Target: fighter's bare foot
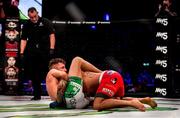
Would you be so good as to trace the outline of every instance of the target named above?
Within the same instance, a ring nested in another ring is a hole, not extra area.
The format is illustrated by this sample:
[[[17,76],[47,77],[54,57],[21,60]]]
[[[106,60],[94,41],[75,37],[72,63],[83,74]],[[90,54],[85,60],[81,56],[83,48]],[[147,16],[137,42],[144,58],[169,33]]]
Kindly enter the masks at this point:
[[[144,98],[139,101],[150,106],[153,108],[157,107],[157,103],[151,98],[150,97],[146,97]]]
[[[130,102],[132,102],[132,106],[140,110],[141,111],[145,111],[145,106],[137,99],[135,99]]]

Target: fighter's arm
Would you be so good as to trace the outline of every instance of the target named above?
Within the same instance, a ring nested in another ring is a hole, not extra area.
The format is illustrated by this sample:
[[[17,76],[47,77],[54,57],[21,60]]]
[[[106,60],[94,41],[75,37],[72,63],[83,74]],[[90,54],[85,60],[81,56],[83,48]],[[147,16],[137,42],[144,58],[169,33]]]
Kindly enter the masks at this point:
[[[29,30],[28,32],[28,25],[26,24],[24,24],[22,30],[21,38],[20,45],[20,54],[24,54],[24,50],[25,50],[27,44],[28,34]]]
[[[58,69],[51,69],[48,73],[49,76],[53,76],[55,78],[59,80],[59,79],[63,79],[67,81],[68,80],[68,76],[66,72],[57,70]]]
[[[51,69],[48,73],[46,77],[46,87],[49,97],[50,95],[51,100],[56,101],[57,99],[57,92],[60,86],[59,85],[61,79],[66,80],[67,82],[68,78],[67,73],[62,71],[59,71],[55,69]]]
[[[20,43],[20,54],[24,54],[24,50],[25,50],[27,44],[27,40],[21,40]]]
[[[55,49],[56,38],[55,37],[55,29],[52,22],[48,19],[44,18],[43,17],[43,21],[44,23],[46,28],[47,28],[49,36],[50,42],[50,49]]]
[[[56,42],[55,38],[55,34],[54,33],[50,34],[49,38],[50,36],[50,49],[55,49],[55,40]]]

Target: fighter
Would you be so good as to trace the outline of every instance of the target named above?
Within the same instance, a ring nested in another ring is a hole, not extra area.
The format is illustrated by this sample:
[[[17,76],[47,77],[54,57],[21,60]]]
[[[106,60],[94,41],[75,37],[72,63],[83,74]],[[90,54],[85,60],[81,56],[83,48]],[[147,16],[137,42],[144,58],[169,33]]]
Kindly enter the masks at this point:
[[[93,97],[92,105],[93,109],[100,111],[101,110],[120,107],[129,107],[127,106],[133,107],[141,111],[145,111],[146,109],[144,105],[145,103],[153,108],[157,107],[157,103],[151,98],[150,97],[140,98],[132,98],[124,97],[124,84],[122,76],[117,72],[112,70],[107,70],[103,71],[97,68],[93,65],[87,61],[80,57],[75,57],[72,61],[69,70],[69,71],[67,75],[67,70],[65,66],[65,61],[57,58],[50,61],[49,68],[50,69],[47,75],[46,80],[46,85],[48,93],[51,99],[60,105],[65,107],[68,108],[86,108],[89,104],[90,106],[91,101],[90,97]]]

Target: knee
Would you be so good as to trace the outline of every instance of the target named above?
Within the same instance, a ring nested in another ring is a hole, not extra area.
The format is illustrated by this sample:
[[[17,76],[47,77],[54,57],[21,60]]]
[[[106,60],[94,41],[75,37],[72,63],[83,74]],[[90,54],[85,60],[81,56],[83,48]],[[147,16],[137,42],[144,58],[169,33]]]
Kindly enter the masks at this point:
[[[80,61],[82,58],[78,56],[77,56],[73,58],[73,61]]]
[[[78,56],[77,56],[73,58],[72,63],[77,63],[77,64],[81,63],[82,58]]]

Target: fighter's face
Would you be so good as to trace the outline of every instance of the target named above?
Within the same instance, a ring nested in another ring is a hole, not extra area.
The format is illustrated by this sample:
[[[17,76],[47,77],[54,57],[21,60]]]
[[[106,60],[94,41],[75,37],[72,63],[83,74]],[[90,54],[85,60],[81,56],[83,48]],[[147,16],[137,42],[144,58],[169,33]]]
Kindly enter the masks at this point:
[[[14,40],[16,37],[16,35],[14,31],[10,31],[7,33],[7,37],[11,40],[9,41],[14,41]]]
[[[61,71],[67,72],[67,70],[65,66],[66,65],[62,63],[58,63],[54,65],[53,64],[53,68]]]
[[[172,4],[171,3],[170,0],[163,0],[163,5],[164,5],[168,7]]]
[[[16,75],[16,72],[14,68],[9,68],[7,72],[8,77],[9,76],[13,76]]]
[[[31,22],[33,23],[37,23],[39,18],[38,13],[37,11],[32,11],[34,12],[29,12],[28,15],[30,19]]]
[[[8,65],[10,66],[14,66],[16,61],[14,57],[9,57],[7,61]]]

